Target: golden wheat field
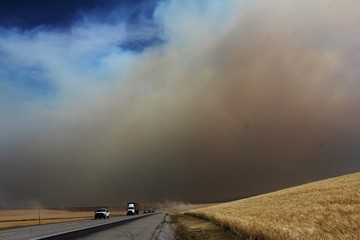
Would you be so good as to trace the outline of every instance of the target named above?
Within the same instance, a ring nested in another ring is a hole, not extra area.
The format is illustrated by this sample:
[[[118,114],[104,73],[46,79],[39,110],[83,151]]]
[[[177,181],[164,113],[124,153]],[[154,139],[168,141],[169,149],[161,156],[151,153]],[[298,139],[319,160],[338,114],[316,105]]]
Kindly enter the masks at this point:
[[[41,224],[47,224],[52,223],[72,221],[88,219],[93,219],[94,215],[93,211],[71,211],[65,210],[43,209],[23,209],[21,210],[0,210],[0,229],[34,225]],[[125,215],[125,211],[117,210],[111,211],[111,215],[114,216]],[[39,212],[40,214],[40,222],[39,219]]]
[[[250,239],[278,239],[282,240],[297,239],[332,239],[337,240],[346,239],[353,240],[360,239],[360,172],[357,173],[338,177],[303,185],[279,191],[250,198],[186,212],[186,213],[194,216],[208,219],[230,229],[239,235],[244,236]]]

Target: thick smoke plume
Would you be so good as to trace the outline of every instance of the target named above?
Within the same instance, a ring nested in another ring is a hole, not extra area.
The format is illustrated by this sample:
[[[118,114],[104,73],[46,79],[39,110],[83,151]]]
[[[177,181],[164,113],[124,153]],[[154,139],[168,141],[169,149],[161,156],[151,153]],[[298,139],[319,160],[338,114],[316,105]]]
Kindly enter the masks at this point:
[[[1,54],[8,54],[9,64],[21,63],[27,74],[38,74],[37,69],[42,69],[41,75],[54,92],[46,100],[29,97],[23,90],[7,86],[0,87],[0,200],[4,204],[38,201],[46,205],[86,205],[115,204],[128,201],[153,202],[169,199],[190,202],[204,202],[223,201],[266,192],[314,180],[352,172],[360,170],[360,144],[359,77],[360,21],[360,4],[356,1],[259,1],[163,1],[157,8],[156,17],[166,41],[139,53],[120,51],[114,45],[125,38],[121,22],[103,26],[94,22],[78,23],[69,34],[38,29],[32,32],[20,33],[15,30],[1,30],[0,44]],[[150,28],[144,34],[154,34]]]

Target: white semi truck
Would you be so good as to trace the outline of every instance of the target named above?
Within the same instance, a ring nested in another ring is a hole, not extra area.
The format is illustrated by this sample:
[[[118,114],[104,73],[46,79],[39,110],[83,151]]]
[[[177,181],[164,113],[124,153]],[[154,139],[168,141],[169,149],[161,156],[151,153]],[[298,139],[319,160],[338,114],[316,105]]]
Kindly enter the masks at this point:
[[[127,204],[127,215],[138,215],[139,213],[139,204],[134,202],[131,202]]]

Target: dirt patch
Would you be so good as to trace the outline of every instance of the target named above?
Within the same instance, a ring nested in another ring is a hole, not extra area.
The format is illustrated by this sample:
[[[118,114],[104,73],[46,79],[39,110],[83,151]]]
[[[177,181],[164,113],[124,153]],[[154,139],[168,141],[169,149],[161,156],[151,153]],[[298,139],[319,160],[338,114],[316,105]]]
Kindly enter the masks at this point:
[[[238,236],[234,233],[227,229],[222,228],[222,227],[208,221],[183,214],[176,214],[171,216],[177,240],[196,240],[200,239],[213,240],[218,240],[220,239],[225,240],[229,239],[230,240],[242,240],[246,239]]]

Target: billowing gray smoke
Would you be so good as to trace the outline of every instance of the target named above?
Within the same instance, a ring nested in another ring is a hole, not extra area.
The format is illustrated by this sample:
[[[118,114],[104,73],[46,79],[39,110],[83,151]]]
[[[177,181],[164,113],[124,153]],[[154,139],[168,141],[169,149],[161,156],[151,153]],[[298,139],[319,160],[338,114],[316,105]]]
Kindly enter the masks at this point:
[[[20,58],[28,64],[36,63],[47,69],[47,78],[56,89],[56,96],[48,100],[8,101],[0,93],[0,200],[2,205],[23,204],[27,201],[37,201],[47,205],[89,205],[112,204],[129,201],[155,202],[168,199],[195,202],[222,201],[266,192],[318,179],[360,171],[360,138],[359,83],[360,9],[358,1],[266,1],[258,0],[245,3],[241,1],[193,1],[184,4],[177,1],[164,2],[159,5],[156,13],[167,41],[162,45],[153,47],[140,54],[121,53],[109,48],[106,56],[92,69],[83,69],[84,63],[80,61],[107,33],[113,37],[113,29],[103,27],[100,35],[92,35],[91,42],[72,40],[64,54],[56,34],[40,32],[27,38],[15,32],[1,38],[1,45],[15,63]],[[97,31],[102,26],[87,24],[86,31]],[[34,56],[22,49],[44,49]],[[23,92],[7,88],[15,96],[24,96]]]

